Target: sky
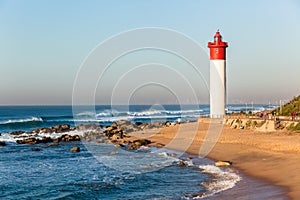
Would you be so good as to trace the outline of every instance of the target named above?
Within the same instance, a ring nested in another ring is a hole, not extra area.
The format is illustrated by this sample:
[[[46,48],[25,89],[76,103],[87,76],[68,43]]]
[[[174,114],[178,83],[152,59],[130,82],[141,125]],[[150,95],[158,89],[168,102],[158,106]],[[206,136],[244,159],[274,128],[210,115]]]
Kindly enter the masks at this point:
[[[74,87],[82,67],[96,48],[108,39],[128,31],[150,27],[172,30],[186,36],[195,42],[204,49],[198,56],[204,52],[207,56],[207,60],[202,59],[201,70],[206,77],[209,66],[207,42],[212,41],[215,31],[219,28],[224,40],[230,44],[227,50],[227,95],[228,103],[277,103],[281,100],[288,101],[291,97],[300,95],[300,58],[299,54],[300,36],[300,2],[295,0],[262,0],[244,1],[232,0],[224,1],[218,0],[214,1],[194,0],[189,1],[129,0],[92,1],[76,0],[25,0],[0,0],[0,105],[60,105],[71,104],[74,99]],[[96,104],[108,104],[112,101],[120,104],[129,102],[142,104],[163,103],[178,103],[178,95],[183,98],[179,103],[208,103],[208,92],[205,82],[208,77],[200,78],[195,76],[190,65],[172,53],[153,50],[146,50],[131,53],[122,57],[112,64],[106,75],[101,79],[97,73],[98,80],[94,95]],[[89,76],[83,77],[82,90],[89,88]],[[108,57],[114,54],[108,45],[107,51],[97,56]],[[129,76],[123,76],[135,66],[141,66]],[[196,98],[184,88],[191,84]],[[140,84],[132,91],[127,91],[129,86],[134,89],[135,81]],[[125,42],[129,45],[136,43],[135,38]],[[84,98],[85,92],[78,91],[79,96]],[[164,86],[160,80],[167,80]],[[180,48],[180,42],[174,41]],[[153,79],[154,84],[148,84]]]

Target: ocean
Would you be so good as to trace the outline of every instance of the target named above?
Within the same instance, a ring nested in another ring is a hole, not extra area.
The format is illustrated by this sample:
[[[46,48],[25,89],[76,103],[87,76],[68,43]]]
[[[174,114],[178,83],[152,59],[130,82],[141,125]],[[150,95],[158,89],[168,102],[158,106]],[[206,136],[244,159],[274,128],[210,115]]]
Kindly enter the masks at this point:
[[[5,142],[7,146],[0,146],[0,199],[188,199],[209,197],[234,186],[241,178],[238,174],[230,169],[221,169],[213,166],[213,162],[205,158],[199,158],[166,149],[157,149],[153,147],[142,148],[135,151],[120,151],[113,144],[100,144],[76,141],[72,142],[62,142],[55,146],[50,146],[46,144],[26,145],[16,144],[16,138],[8,133],[19,130],[29,131],[39,127],[47,127],[65,124],[71,125],[96,123],[105,126],[120,120],[145,123],[159,121],[181,122],[194,121],[201,115],[207,115],[209,111],[209,105],[187,105],[183,106],[169,105],[149,106],[151,105],[112,106],[99,105],[94,108],[94,112],[81,106],[80,112],[74,112],[71,106],[0,106],[0,140]],[[228,112],[236,112],[242,109],[251,109],[242,105],[229,105]],[[260,111],[267,109],[269,105],[256,105],[251,110]],[[70,147],[79,146],[81,151],[77,153],[70,152]],[[182,159],[189,167],[182,167],[177,164]],[[172,154],[183,154],[180,158],[172,156]],[[97,150],[97,154],[90,150],[91,148]],[[116,155],[111,153],[119,151]],[[191,156],[194,159],[186,159]]]

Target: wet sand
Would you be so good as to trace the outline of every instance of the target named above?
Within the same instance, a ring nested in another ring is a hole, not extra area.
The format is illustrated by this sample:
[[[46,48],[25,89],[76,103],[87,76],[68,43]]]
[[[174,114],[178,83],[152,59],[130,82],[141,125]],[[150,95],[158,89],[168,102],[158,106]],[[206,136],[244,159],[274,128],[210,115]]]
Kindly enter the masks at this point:
[[[270,133],[263,133],[251,130],[242,130],[232,129],[227,125],[222,125],[220,135],[204,139],[210,124],[209,120],[205,119],[198,122],[181,124],[164,128],[163,129],[149,132],[136,133],[136,137],[144,138],[148,138],[155,142],[156,146],[164,145],[168,148],[187,152],[194,155],[202,155],[201,146],[205,143],[213,144],[213,140],[218,140],[206,157],[216,160],[228,160],[233,162],[232,166],[240,171],[243,180],[239,182],[237,186],[230,190],[221,193],[215,196],[221,198],[226,199],[236,197],[240,199],[251,199],[255,198],[272,199],[300,199],[300,133],[290,133],[286,131]]]

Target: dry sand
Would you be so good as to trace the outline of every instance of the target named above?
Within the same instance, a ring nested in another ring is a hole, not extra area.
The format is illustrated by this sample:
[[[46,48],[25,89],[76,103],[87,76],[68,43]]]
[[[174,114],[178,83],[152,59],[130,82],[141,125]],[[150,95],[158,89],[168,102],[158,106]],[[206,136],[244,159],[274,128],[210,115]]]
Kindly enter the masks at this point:
[[[286,188],[286,196],[292,199],[300,199],[300,133],[278,132],[268,133],[264,133],[248,130],[243,130],[231,129],[228,125],[224,125],[216,144],[206,157],[216,160],[228,160],[233,162],[233,167],[241,170],[247,175],[268,181],[274,185],[280,186]],[[199,150],[202,145],[210,123],[206,120],[199,120],[199,122],[189,123],[164,128],[160,130],[153,130],[148,133],[137,133],[136,137],[145,137],[149,138],[157,144],[154,145],[164,144],[168,148],[187,152],[195,155],[199,155]]]

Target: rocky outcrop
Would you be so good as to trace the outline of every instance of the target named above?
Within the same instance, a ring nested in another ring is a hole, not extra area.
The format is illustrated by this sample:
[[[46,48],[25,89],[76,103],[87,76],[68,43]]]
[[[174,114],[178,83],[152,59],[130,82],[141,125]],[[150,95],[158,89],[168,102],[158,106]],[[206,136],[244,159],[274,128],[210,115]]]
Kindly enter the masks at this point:
[[[37,128],[29,132],[20,131],[16,131],[9,133],[15,136],[18,144],[27,144],[52,143],[48,146],[53,146],[61,142],[67,142],[78,141],[82,140],[87,142],[104,143],[112,143],[116,145],[121,148],[126,148],[130,150],[135,150],[142,146],[146,146],[152,143],[150,140],[145,139],[135,140],[133,142],[128,133],[136,131],[142,131],[146,129],[160,128],[172,126],[170,122],[160,122],[146,123],[136,122],[132,123],[129,121],[123,120],[119,121],[108,126],[102,126],[98,124],[94,124],[80,125],[72,127],[68,124],[52,126],[52,127]],[[81,137],[79,135],[67,134],[66,132],[74,131],[76,130],[84,133]],[[51,136],[44,137],[41,138],[40,136],[45,134],[46,133]],[[58,137],[58,133],[66,133],[62,135]]]
[[[15,141],[19,144],[28,144],[32,145],[42,143],[50,143],[55,142],[53,143],[63,142],[80,141],[80,136],[78,135],[74,135],[74,136],[66,134],[63,135],[55,139],[53,139],[50,137],[42,137],[41,139],[33,137],[25,138],[21,140],[19,140]]]
[[[9,134],[11,135],[20,135],[26,132],[20,130],[18,131],[14,131]]]

